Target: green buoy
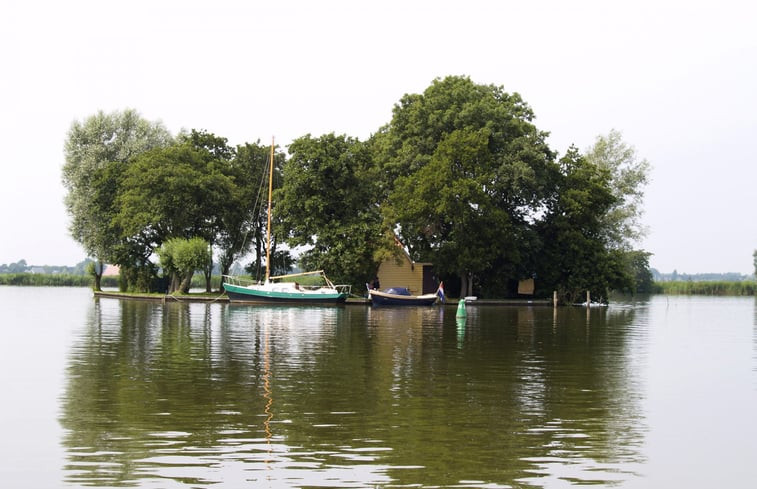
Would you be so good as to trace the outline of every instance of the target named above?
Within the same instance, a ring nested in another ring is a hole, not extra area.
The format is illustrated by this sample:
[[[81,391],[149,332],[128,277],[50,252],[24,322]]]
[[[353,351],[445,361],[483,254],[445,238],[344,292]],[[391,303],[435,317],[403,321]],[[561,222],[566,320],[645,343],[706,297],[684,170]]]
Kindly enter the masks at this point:
[[[467,313],[464,299],[461,299],[458,303],[457,311],[456,313],[456,317],[467,317]]]

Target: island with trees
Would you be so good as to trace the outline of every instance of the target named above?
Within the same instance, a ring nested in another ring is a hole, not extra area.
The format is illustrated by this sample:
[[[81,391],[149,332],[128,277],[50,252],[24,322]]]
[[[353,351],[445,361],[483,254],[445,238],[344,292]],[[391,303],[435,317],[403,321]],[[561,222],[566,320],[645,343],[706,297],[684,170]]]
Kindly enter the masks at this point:
[[[399,241],[414,261],[431,263],[451,297],[513,298],[520,280],[533,278],[538,296],[550,297],[555,290],[563,303],[575,302],[589,290],[593,298],[606,299],[610,290],[641,292],[651,290],[650,253],[633,247],[644,232],[640,222],[643,194],[650,165],[615,131],[597,137],[593,145],[583,152],[572,146],[561,155],[547,144],[548,134],[535,126],[535,113],[521,96],[497,86],[477,84],[463,75],[435,79],[421,94],[405,94],[393,107],[391,120],[364,141],[345,134],[304,135],[289,143],[286,154],[277,146],[274,158],[274,233],[271,266],[276,273],[289,271],[296,262],[291,250],[298,250],[297,263],[304,269],[325,269],[333,280],[360,288],[374,277],[378,264],[397,255]],[[269,147],[259,141],[232,146],[221,136],[195,129],[172,136],[160,122],[147,121],[132,109],[108,113],[99,112],[81,121],[74,121],[65,139],[65,162],[62,173],[71,234],[95,262],[91,270],[98,289],[104,263],[119,265],[122,291],[184,290],[195,269],[204,271],[209,292],[212,266],[217,265],[224,275],[240,257],[253,256],[247,271],[258,280],[264,267],[265,197],[261,193]]]

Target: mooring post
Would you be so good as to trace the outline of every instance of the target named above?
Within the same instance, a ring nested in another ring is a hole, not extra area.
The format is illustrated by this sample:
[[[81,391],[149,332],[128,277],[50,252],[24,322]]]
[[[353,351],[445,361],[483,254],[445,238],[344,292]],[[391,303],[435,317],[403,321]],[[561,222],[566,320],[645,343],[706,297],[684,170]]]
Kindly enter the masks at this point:
[[[586,292],[586,302],[587,308],[590,307],[590,292],[588,289]]]
[[[556,308],[557,306],[557,290],[553,291],[553,307]]]

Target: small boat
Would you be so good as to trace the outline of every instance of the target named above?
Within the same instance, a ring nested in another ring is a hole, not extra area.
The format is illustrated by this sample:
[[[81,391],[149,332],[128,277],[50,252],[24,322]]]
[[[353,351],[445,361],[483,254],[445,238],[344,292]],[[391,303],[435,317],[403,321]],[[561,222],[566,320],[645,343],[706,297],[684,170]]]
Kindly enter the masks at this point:
[[[350,294],[351,285],[334,285],[326,276],[323,270],[270,277],[271,245],[271,220],[274,153],[274,145],[272,140],[270,155],[267,225],[266,266],[265,282],[255,283],[244,278],[225,275],[223,286],[231,302],[275,304],[330,305],[344,303]],[[307,276],[311,277],[316,275],[320,277],[318,285],[302,285],[294,279]]]
[[[391,287],[382,291],[369,289],[368,293],[371,300],[371,304],[375,306],[428,306],[432,305],[438,300],[444,300],[443,290],[441,285],[437,292],[417,296],[410,293],[409,289],[402,287]]]

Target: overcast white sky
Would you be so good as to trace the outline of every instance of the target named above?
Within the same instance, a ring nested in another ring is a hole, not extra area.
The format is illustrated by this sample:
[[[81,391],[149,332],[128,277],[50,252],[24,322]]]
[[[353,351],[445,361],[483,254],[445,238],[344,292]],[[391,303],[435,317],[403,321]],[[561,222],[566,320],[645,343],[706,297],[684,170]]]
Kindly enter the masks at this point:
[[[536,112],[536,126],[551,133],[550,145],[562,155],[571,144],[585,150],[597,136],[616,128],[653,168],[645,200],[645,222],[650,232],[640,246],[653,254],[651,266],[663,272],[753,272],[752,253],[757,247],[757,222],[754,215],[757,168],[754,145],[757,140],[757,2],[746,1],[584,0],[478,1],[358,1],[148,0],[111,1],[93,0],[0,2],[0,223],[0,264],[26,259],[29,264],[73,265],[86,257],[83,251],[68,235],[60,174],[63,142],[71,123],[98,112],[134,108],[149,120],[161,120],[174,135],[182,128],[206,129],[235,143],[276,140],[283,145],[301,135],[344,134],[364,139],[390,120],[392,107],[404,93],[420,93],[437,77],[466,74],[476,83],[503,86],[506,91],[520,93]]]

